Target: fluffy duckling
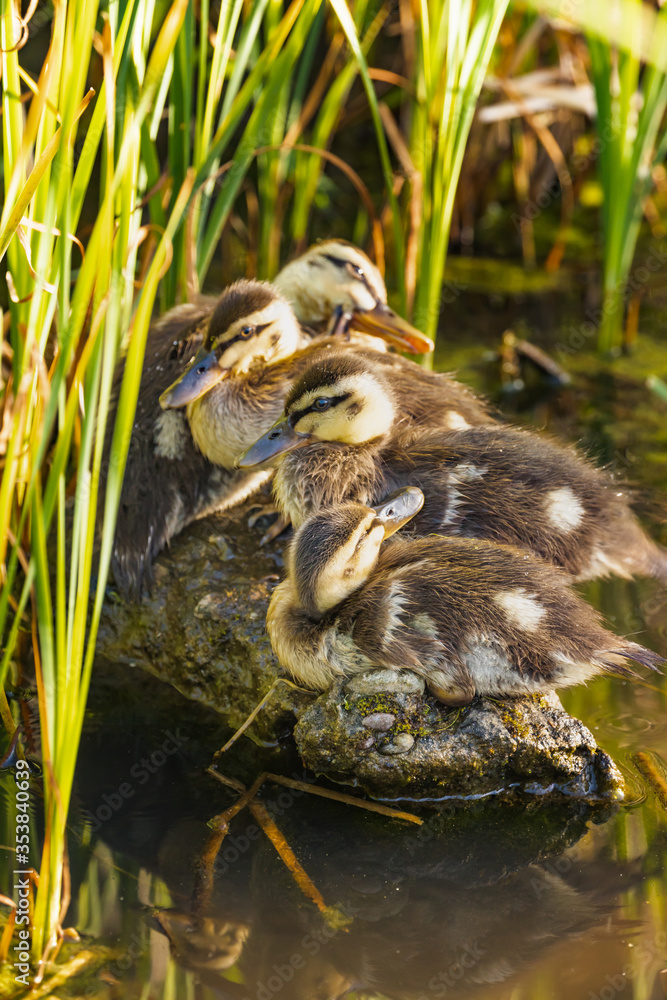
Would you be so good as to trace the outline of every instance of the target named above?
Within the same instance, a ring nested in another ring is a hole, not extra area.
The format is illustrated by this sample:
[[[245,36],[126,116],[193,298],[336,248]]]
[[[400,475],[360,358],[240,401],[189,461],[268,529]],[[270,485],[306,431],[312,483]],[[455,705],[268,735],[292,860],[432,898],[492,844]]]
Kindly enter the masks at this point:
[[[416,421],[450,428],[492,422],[487,406],[468,389],[447,376],[432,373],[396,354],[380,354],[386,340],[399,350],[431,351],[433,344],[386,306],[386,290],[379,271],[360,250],[339,240],[318,244],[283,269],[272,286],[249,281],[234,284],[219,299],[202,297],[195,303],[176,307],[151,326],[117,524],[113,563],[115,581],[127,597],[139,598],[144,584],[151,587],[153,559],[184,526],[208,512],[232,506],[257,489],[271,473],[240,474],[232,469],[233,459],[279,416],[290,381],[309,357],[307,350],[311,344],[323,349],[339,346],[342,331],[355,349],[373,349],[376,362],[391,369],[405,385]],[[119,392],[123,369],[119,365],[113,391]],[[108,456],[114,420],[111,414],[107,444]],[[333,327],[337,335],[327,339],[322,332]],[[285,307],[285,299],[294,304],[296,316]],[[288,361],[297,351],[294,366]]]
[[[273,488],[278,506],[296,527],[312,512],[350,500],[368,504],[377,503],[395,490],[412,484],[422,489],[427,499],[414,524],[415,531],[483,538],[524,548],[565,569],[576,580],[611,574],[629,577],[635,574],[655,575],[667,581],[667,553],[648,538],[632,515],[627,494],[605,474],[583,460],[573,448],[557,444],[545,436],[499,426],[479,426],[456,431],[420,431],[405,420],[405,399],[396,395],[392,373],[358,355],[334,353],[311,364],[295,382],[287,396],[284,417],[237,462],[240,468],[249,469],[282,455]]]
[[[276,277],[274,283],[291,304],[301,325],[319,333],[344,332],[354,340],[355,346],[381,352],[383,357],[371,356],[375,362],[390,370],[396,383],[403,383],[404,390],[397,386],[399,393],[411,398],[416,395],[414,416],[421,426],[452,429],[496,422],[487,402],[477,397],[470,389],[446,374],[431,371],[398,354],[386,352],[387,342],[401,351],[424,352],[433,348],[420,341],[413,328],[388,307],[386,286],[378,269],[360,249],[343,240],[331,239],[313,245],[302,255],[286,265]],[[399,338],[392,342],[392,331]]]
[[[333,328],[357,330],[376,338],[372,346],[377,350],[386,351],[384,336],[393,326],[399,331],[413,329],[387,305],[387,290],[380,271],[365,253],[349,242],[338,239],[329,239],[313,245],[303,254],[284,266],[274,280],[274,284],[290,303],[299,322],[304,326],[318,333],[332,332]]]
[[[253,364],[269,372],[272,362],[289,356],[308,342],[286,301],[271,286],[242,280],[229,288],[219,299],[204,299],[192,305],[176,307],[150,329],[118,514],[112,563],[115,581],[126,597],[138,599],[144,586],[151,588],[153,559],[181,529],[197,518],[217,509],[224,509],[242,501],[270,477],[270,471],[239,472],[233,468],[233,458],[279,414],[284,396],[284,381],[271,397],[271,384],[264,384],[270,403],[267,416],[262,415],[262,398],[253,398],[253,380],[257,377]],[[185,411],[160,409],[158,399],[200,353],[208,338],[218,334],[226,341],[219,358],[229,371],[238,369],[248,377],[226,380],[225,391],[217,393],[221,420],[227,422],[228,444],[223,437],[214,454],[221,460],[214,464],[194,443],[203,423],[196,419],[191,426]],[[123,369],[120,365],[115,375],[114,396],[120,391]],[[114,419],[109,420],[106,447],[109,455]]]
[[[113,570],[117,584],[127,597],[138,598],[144,585],[151,587],[153,559],[183,527],[207,513],[231,507],[251,494],[271,476],[271,470],[240,472],[234,469],[234,459],[274,422],[281,412],[294,367],[290,359],[297,355],[304,363],[314,349],[340,345],[340,338],[310,337],[299,324],[288,302],[271,284],[241,280],[228,288],[219,299],[202,298],[195,304],[177,307],[153,325],[149,334],[114,541]],[[405,349],[426,350],[431,342],[408,324],[389,318],[384,325],[390,340]],[[123,372],[122,364],[115,374],[114,394],[117,399]],[[109,456],[114,420],[110,420],[106,450]]]
[[[407,668],[423,676],[433,695],[449,706],[468,704],[475,695],[514,696],[574,685],[604,672],[633,676],[624,661],[629,658],[653,669],[662,658],[640,645],[618,637],[603,628],[596,612],[568,588],[566,576],[526,552],[487,541],[459,538],[397,539],[385,546],[382,541],[417,514],[424,500],[422,492],[412,487],[377,507],[349,503],[314,514],[298,529],[289,551],[287,579],[273,591],[266,625],[277,657],[300,684],[323,690],[337,678],[374,668]]]

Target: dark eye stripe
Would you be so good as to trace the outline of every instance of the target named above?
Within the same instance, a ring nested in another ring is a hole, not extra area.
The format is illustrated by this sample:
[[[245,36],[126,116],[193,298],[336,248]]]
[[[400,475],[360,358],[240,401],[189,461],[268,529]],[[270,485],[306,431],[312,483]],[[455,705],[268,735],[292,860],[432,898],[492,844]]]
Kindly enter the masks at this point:
[[[313,412],[322,412],[317,410],[314,404],[316,401],[315,399],[312,404],[299,410],[292,411],[289,415],[290,424],[293,426],[304,416],[308,413]],[[330,408],[337,405],[350,397],[351,393],[347,392],[335,397],[328,397],[332,403]]]
[[[344,269],[353,269],[355,279],[361,282],[372,295],[376,298],[376,294],[369,281],[363,269],[359,269],[358,266],[349,261],[342,259],[330,254],[323,254],[324,257],[337,267]]]
[[[324,254],[323,256],[333,264],[338,267],[343,268],[345,267],[347,262],[343,259],[337,257],[331,254]]]
[[[242,329],[233,337],[229,340],[216,345],[221,354],[234,344],[240,341],[249,342],[260,333],[272,324],[268,323],[255,327],[252,335],[248,337],[244,337],[242,334]]]

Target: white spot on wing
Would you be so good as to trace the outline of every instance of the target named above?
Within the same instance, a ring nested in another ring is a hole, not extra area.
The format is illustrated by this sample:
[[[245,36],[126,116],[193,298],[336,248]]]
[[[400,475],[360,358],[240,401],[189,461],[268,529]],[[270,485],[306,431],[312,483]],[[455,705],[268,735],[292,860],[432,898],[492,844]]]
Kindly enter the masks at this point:
[[[444,422],[446,427],[453,430],[466,429],[471,426],[459,412],[452,410],[446,414],[446,418]]]
[[[396,630],[402,627],[401,615],[403,611],[405,603],[405,595],[400,583],[393,583],[390,588],[388,597],[386,603],[387,618],[386,633],[386,639],[390,641]]]
[[[546,499],[546,508],[547,516],[552,525],[564,533],[569,533],[578,527],[582,523],[585,512],[581,503],[577,498],[571,488],[564,487],[548,492]]]
[[[546,613],[545,609],[537,600],[535,594],[528,594],[524,588],[513,588],[512,590],[504,591],[494,595],[494,600],[502,607],[511,623],[526,631],[535,631]]]
[[[554,652],[551,656],[555,666],[554,671],[554,681],[560,687],[564,687],[584,683],[597,673],[601,672],[601,667],[598,663],[577,661],[561,652]]]
[[[449,481],[450,491],[449,502],[444,516],[441,522],[441,528],[447,528],[455,525],[459,517],[460,509],[466,498],[465,493],[458,489],[458,487],[482,478],[488,471],[486,467],[479,467],[469,463],[460,463],[449,473]]]
[[[521,673],[509,659],[502,643],[494,635],[470,634],[466,638],[461,657],[473,679],[476,692],[481,695],[502,696],[520,695],[549,689],[549,681],[535,675]]]
[[[617,557],[611,553],[598,548],[593,551],[589,562],[585,570],[574,579],[581,580],[593,579],[599,577],[606,577],[610,575],[617,575],[625,579],[632,579],[635,570],[629,569],[620,555]]]
[[[174,460],[184,457],[188,443],[189,435],[184,415],[178,410],[161,411],[155,422],[154,434],[155,446],[155,453],[160,457]]]
[[[412,618],[411,625],[415,631],[429,638],[434,639],[438,639],[438,630],[435,621],[426,613],[419,613]]]

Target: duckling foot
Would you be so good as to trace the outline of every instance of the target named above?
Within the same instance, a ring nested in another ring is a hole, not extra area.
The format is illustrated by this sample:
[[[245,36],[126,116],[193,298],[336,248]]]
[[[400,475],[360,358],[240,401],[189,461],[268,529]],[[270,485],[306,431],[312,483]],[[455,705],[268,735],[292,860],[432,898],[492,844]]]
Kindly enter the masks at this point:
[[[429,691],[444,705],[448,707],[455,708],[463,707],[469,705],[472,701],[475,693],[453,685],[448,688],[443,688],[429,680],[428,687]]]
[[[247,523],[248,529],[253,529],[256,525],[260,518],[266,516],[279,515],[280,512],[276,506],[272,504],[267,504],[265,505],[255,505],[249,509],[254,512],[248,517]]]
[[[350,325],[352,320],[352,314],[345,311],[340,304],[334,310],[331,317],[327,331],[327,336],[344,336],[349,340]]]
[[[271,504],[251,508],[255,511],[248,519],[247,524],[250,529],[254,528],[260,518],[266,516],[277,515],[276,519],[264,534],[260,540],[260,546],[264,546],[276,538],[291,525],[290,519],[279,512],[278,508]]]
[[[284,531],[291,526],[291,520],[280,513],[278,517],[265,533],[260,540],[260,546],[264,546],[278,537]]]

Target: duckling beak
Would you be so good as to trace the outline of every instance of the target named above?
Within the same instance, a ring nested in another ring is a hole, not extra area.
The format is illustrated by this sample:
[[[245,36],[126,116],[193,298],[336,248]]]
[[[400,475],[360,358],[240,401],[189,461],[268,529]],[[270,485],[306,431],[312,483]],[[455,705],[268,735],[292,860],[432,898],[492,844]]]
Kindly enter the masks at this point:
[[[235,462],[236,468],[245,469],[261,465],[278,456],[309,444],[313,439],[312,434],[298,434],[289,423],[287,417],[283,416],[243,454]]]
[[[410,487],[403,490],[395,492],[392,496],[379,505],[372,507],[376,514],[376,519],[384,526],[384,539],[388,538],[418,513],[424,502],[424,493],[416,487]]]
[[[161,409],[180,408],[194,401],[202,396],[221,380],[229,376],[231,369],[221,368],[214,351],[208,352],[203,346],[198,352],[191,364],[184,374],[162,393],[159,400]]]
[[[352,314],[352,326],[356,329],[369,334],[380,337],[401,351],[412,353],[430,353],[434,348],[433,341],[393,311],[390,307],[379,301],[373,310],[367,310],[355,309]]]

